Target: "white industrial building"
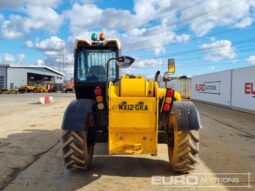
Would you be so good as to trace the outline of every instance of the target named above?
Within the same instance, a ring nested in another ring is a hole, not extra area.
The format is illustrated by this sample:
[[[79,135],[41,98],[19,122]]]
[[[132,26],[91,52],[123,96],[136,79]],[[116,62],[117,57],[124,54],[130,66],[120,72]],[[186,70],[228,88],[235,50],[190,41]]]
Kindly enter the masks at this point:
[[[9,89],[18,88],[24,85],[35,84],[54,83],[57,87],[61,88],[63,86],[64,78],[64,74],[46,66],[34,66],[18,65],[4,64],[0,64],[0,89]]]

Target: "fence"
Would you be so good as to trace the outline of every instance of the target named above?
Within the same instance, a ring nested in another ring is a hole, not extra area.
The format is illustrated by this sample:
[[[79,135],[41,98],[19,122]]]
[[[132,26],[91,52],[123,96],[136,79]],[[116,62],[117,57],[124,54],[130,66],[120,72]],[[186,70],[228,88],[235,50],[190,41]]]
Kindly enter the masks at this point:
[[[230,70],[226,71],[207,74],[195,76],[192,77],[191,94],[191,99],[204,101],[206,102],[218,104],[226,106],[233,108],[237,108],[251,111],[255,112],[255,66],[251,66],[253,67],[249,67],[243,68]]]

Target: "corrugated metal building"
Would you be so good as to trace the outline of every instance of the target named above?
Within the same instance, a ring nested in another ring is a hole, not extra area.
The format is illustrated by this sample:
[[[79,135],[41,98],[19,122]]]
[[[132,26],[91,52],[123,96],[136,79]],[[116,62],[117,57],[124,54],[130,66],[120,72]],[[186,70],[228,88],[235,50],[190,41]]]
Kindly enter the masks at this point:
[[[47,82],[50,83],[56,84],[57,87],[62,87],[63,85],[64,78],[64,74],[46,66],[32,66],[20,65],[0,64],[0,89],[9,89],[18,88],[24,85],[33,84],[42,84]]]

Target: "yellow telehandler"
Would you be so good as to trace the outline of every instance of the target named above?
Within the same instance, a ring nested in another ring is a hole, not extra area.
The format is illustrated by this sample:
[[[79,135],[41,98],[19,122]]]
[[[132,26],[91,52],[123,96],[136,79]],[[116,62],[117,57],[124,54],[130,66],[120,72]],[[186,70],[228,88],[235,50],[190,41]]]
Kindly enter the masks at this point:
[[[175,62],[172,58],[168,60],[168,70],[164,75],[163,79],[166,84],[166,88],[159,88],[158,84],[158,80],[160,72],[156,72],[154,80],[146,80],[145,76],[121,75],[121,69],[129,67],[134,62],[134,58],[119,55],[121,47],[118,40],[105,40],[103,32],[99,35],[99,39],[94,32],[90,40],[76,40],[74,55],[75,53],[74,79],[76,100],[72,101],[65,112],[62,125],[63,133],[62,137],[64,162],[67,169],[78,171],[88,169],[92,161],[93,156],[94,146],[97,142],[108,142],[108,154],[115,155],[150,154],[156,156],[158,152],[157,147],[158,142],[168,144],[169,162],[173,170],[177,172],[186,173],[194,169],[198,160],[199,146],[199,136],[198,131],[201,127],[199,114],[192,102],[186,101],[182,101],[179,93],[170,88],[167,88],[167,82],[171,79],[169,74],[175,73]]]

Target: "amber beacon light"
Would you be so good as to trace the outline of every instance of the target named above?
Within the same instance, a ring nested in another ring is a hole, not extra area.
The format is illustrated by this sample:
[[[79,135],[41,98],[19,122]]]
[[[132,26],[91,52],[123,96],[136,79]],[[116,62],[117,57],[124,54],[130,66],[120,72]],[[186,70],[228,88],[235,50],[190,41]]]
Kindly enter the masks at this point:
[[[99,38],[101,41],[105,40],[105,34],[104,33],[100,33]]]

